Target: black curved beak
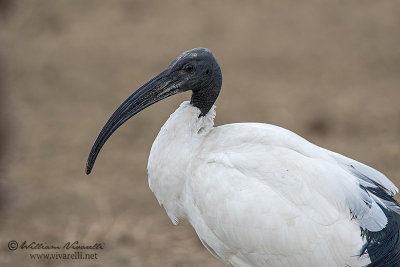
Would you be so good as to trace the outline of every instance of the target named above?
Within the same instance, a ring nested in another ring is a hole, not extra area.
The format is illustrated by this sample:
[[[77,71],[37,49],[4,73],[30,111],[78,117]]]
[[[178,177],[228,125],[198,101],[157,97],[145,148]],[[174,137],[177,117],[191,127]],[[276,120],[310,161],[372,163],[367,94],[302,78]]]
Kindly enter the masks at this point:
[[[123,123],[136,114],[147,107],[167,97],[180,92],[179,87],[179,81],[171,77],[167,69],[149,81],[141,87],[123,102],[108,120],[98,136],[90,152],[86,165],[86,174],[90,174],[99,153],[105,143],[115,130],[117,130]]]

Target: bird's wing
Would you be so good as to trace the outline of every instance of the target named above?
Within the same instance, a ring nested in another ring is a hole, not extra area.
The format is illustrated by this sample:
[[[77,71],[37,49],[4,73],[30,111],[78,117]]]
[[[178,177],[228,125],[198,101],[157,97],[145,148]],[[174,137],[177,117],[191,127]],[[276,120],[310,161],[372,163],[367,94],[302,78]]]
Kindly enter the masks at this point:
[[[362,232],[362,236],[365,241],[360,254],[364,255],[368,254],[371,261],[370,267],[375,266],[399,266],[400,262],[400,208],[399,204],[393,197],[398,191],[397,187],[385,176],[376,170],[368,166],[356,161],[333,152],[327,151],[343,168],[358,178],[359,187],[367,194],[362,198],[368,206],[377,204],[384,213],[386,217],[387,223],[384,228],[376,230],[374,226],[372,230],[368,228],[370,221],[367,217],[375,216],[375,213],[364,209],[355,214],[360,224],[363,228]]]
[[[342,167],[352,173],[357,178],[361,188],[366,191],[381,205],[399,214],[400,214],[400,208],[397,203],[392,201],[392,197],[398,192],[398,188],[382,173],[364,164],[334,152],[326,150]]]
[[[299,167],[303,172],[299,179],[301,183],[317,185],[319,180],[323,183],[332,183],[332,190],[325,192],[327,198],[334,202],[341,201],[351,213],[354,219],[358,221],[361,227],[371,231],[380,231],[387,225],[387,219],[382,209],[386,208],[400,214],[400,207],[393,197],[398,190],[394,184],[381,173],[376,170],[361,163],[331,151],[319,147],[290,131],[273,125],[252,123],[232,124],[216,128],[214,134],[218,138],[210,138],[211,142],[217,141],[219,146],[205,146],[212,149],[206,152],[209,156],[219,152],[221,164],[229,162],[234,165],[236,169],[246,170],[246,176],[258,171],[257,175],[263,176],[265,172],[277,171],[277,165],[290,166],[294,163],[289,163],[282,153],[273,159],[277,162],[274,166],[269,166],[265,157],[269,156],[267,149],[286,149],[292,152],[296,152],[298,157],[307,157],[311,162],[305,163]],[[308,174],[316,172],[319,168],[329,170],[329,174],[318,173],[318,179]],[[259,154],[256,159],[246,161],[241,159],[247,152],[249,156]],[[266,181],[271,182],[270,177]],[[315,170],[308,170],[310,167]]]
[[[262,124],[233,124],[215,128],[205,139],[202,148],[191,167],[189,187],[197,213],[190,216],[204,222],[224,245],[229,243],[229,247],[241,246],[253,255],[268,254],[270,260],[273,254],[281,261],[283,251],[290,251],[290,256],[285,256],[288,261],[298,256],[302,257],[310,251],[319,251],[325,259],[331,257],[331,262],[340,265],[344,258],[357,255],[360,251],[363,244],[360,234],[360,228],[355,221],[369,229],[382,229],[387,223],[386,217],[373,198],[359,186],[358,178],[340,166],[335,159],[324,150],[312,144],[290,131],[274,126]],[[260,258],[252,260],[253,265],[264,266],[256,263]],[[351,212],[356,214],[355,220],[351,220]],[[343,245],[330,247],[327,243]],[[190,221],[195,227],[196,221]],[[217,251],[213,245],[207,244]],[[278,263],[286,266],[283,261]]]
[[[263,124],[245,123],[247,124],[232,124],[215,128],[208,136],[192,167],[190,187],[198,213],[202,220],[206,220],[218,237],[225,243],[230,241],[232,245],[247,242],[247,247],[260,248],[270,241],[275,242],[276,247],[289,248],[290,244],[281,243],[296,238],[293,244],[302,245],[313,244],[325,247],[321,242],[343,243],[342,249],[357,248],[352,256],[359,254],[364,243],[360,236],[360,227],[373,232],[382,230],[388,224],[388,219],[384,211],[386,208],[397,212],[399,208],[396,202],[392,200],[391,195],[398,190],[384,175],[367,166],[312,144],[294,133],[279,127]],[[265,248],[264,252],[279,253],[272,248]],[[342,248],[330,248],[334,251]],[[291,254],[296,254],[294,249]]]

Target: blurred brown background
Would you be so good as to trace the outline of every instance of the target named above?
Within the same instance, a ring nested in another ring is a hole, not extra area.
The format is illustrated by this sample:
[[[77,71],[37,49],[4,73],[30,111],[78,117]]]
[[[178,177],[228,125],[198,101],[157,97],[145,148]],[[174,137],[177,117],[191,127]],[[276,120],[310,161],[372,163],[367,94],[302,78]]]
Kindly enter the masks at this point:
[[[314,143],[364,162],[382,171],[400,187],[400,5],[398,1],[357,0],[351,1],[126,1],[11,1],[1,0],[0,5],[0,41],[1,133],[0,146],[2,150],[0,180],[3,207],[0,222],[0,266],[225,266],[207,252],[187,222],[174,227],[148,188],[146,170],[147,159],[151,145],[163,123],[182,101],[189,99],[190,93],[172,97],[149,108],[132,119],[114,134],[102,150],[92,175],[84,175],[85,161],[94,140],[105,122],[118,105],[137,88],[164,68],[183,51],[199,46],[211,48],[219,61],[224,75],[223,89],[217,103],[217,125],[235,122],[257,121],[279,125],[296,132]],[[62,261],[30,260],[27,251],[8,252],[7,244],[9,240],[45,242],[51,244],[75,240],[85,243],[103,242],[107,245],[99,254],[99,259],[91,261]]]

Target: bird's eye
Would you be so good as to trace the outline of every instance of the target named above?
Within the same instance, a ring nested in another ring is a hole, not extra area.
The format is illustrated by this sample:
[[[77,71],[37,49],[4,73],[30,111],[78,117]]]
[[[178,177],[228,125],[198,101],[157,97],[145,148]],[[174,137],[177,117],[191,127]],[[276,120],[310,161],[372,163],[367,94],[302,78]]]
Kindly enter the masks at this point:
[[[188,72],[192,72],[194,70],[194,66],[190,64],[186,64],[183,68],[184,70]]]

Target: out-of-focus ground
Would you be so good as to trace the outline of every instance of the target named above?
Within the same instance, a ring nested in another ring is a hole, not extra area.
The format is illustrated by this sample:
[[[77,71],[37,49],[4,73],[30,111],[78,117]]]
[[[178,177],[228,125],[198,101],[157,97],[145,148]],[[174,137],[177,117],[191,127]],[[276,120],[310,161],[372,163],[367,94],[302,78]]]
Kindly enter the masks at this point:
[[[0,23],[1,117],[5,120],[0,129],[8,138],[0,145],[7,148],[1,159],[1,191],[6,200],[0,223],[0,266],[226,266],[206,252],[187,222],[174,227],[147,186],[146,164],[151,144],[163,123],[179,104],[190,97],[190,93],[172,97],[149,108],[132,119],[114,134],[103,149],[90,176],[84,174],[85,161],[94,140],[104,123],[119,104],[146,81],[161,71],[181,52],[199,46],[210,48],[219,60],[224,76],[223,88],[217,103],[217,125],[235,122],[257,121],[279,125],[296,132],[314,143],[349,156],[379,169],[400,187],[400,5],[398,1],[357,0],[353,1],[124,1],[1,1]],[[99,260],[30,260],[27,251],[9,251],[6,244],[11,240],[44,242],[54,245],[75,239],[86,244],[103,241],[106,248],[98,253]]]

